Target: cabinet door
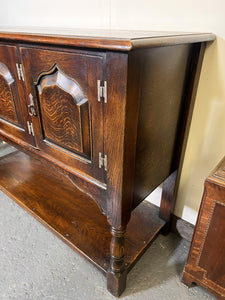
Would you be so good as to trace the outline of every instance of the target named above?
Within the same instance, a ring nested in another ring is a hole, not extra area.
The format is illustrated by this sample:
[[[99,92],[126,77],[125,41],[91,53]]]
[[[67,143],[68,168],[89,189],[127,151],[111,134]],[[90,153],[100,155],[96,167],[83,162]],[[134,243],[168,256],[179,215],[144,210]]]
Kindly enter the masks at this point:
[[[95,179],[104,182],[104,172],[103,168],[99,168],[99,153],[103,154],[103,104],[98,101],[97,88],[97,80],[103,80],[103,57],[100,55],[89,55],[85,53],[66,52],[46,49],[35,49],[23,47],[20,50],[22,59],[27,93],[34,108],[33,124],[34,128],[36,144],[39,149],[43,150],[43,154],[55,159],[69,166],[73,171],[78,172]]]
[[[18,61],[17,48],[14,46],[6,46],[0,44],[0,130],[1,134],[13,140],[18,141],[18,139],[33,144],[33,136],[29,134],[27,128],[28,114],[25,97],[23,90],[23,85],[22,81],[18,79],[17,69],[16,64],[18,65]]]

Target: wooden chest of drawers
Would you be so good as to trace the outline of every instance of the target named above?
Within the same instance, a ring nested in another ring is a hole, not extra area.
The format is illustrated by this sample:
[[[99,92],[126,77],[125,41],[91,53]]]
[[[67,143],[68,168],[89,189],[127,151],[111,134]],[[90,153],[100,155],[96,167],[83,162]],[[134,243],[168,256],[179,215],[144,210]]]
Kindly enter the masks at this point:
[[[183,274],[182,279],[183,283],[190,287],[193,282],[205,288],[215,295],[219,299],[225,299],[225,249],[224,251],[225,243],[225,156],[216,168],[205,181],[205,186],[200,209],[199,211],[198,218],[190,249],[188,259]]]
[[[120,295],[125,287],[127,273],[165,224],[168,226],[173,205],[183,157],[206,42],[214,40],[215,36],[211,34],[191,34],[152,32],[75,32],[76,34],[53,35],[49,34],[0,33],[0,137],[27,154],[19,152],[0,159],[0,184],[2,189],[29,212],[71,246],[107,274],[108,290],[115,295]],[[163,191],[159,219],[157,207],[142,201],[164,180]]]

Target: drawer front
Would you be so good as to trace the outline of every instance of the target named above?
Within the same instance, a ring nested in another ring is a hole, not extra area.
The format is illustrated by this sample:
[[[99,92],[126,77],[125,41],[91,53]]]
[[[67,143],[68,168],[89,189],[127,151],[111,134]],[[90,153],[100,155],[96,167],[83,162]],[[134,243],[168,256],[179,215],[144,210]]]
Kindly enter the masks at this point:
[[[23,91],[23,84],[22,77],[19,81],[17,70],[17,65],[19,68],[19,61],[17,53],[17,48],[13,46],[0,45],[0,132],[5,136],[9,137],[14,140],[20,139],[21,140],[33,144],[33,137],[28,133],[27,126],[28,116],[27,107]]]
[[[21,47],[20,50],[24,71],[27,97],[29,98],[33,113],[32,120],[34,129],[36,145],[38,149],[43,150],[44,153],[65,164],[72,169],[99,181],[104,183],[104,169],[99,167],[99,153],[103,153],[103,103],[98,101],[97,84],[97,80],[103,80],[103,57],[100,55],[89,55],[85,53],[69,52]]]

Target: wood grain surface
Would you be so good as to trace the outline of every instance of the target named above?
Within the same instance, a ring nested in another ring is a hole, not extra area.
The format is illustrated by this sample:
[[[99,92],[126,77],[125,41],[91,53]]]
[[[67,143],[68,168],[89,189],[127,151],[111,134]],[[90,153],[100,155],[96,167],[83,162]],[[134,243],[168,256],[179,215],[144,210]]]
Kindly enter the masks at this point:
[[[104,80],[103,63],[104,55],[100,53],[74,52],[55,49],[37,49],[26,47],[21,47],[20,50],[24,67],[26,93],[33,95],[38,115],[32,118],[34,129],[36,133],[35,138],[37,148],[53,158],[67,165],[76,172],[81,172],[101,182],[105,182],[104,168],[99,168],[99,152],[104,155],[103,140],[103,103],[97,101],[97,80]],[[59,81],[56,85],[53,81]]]
[[[27,121],[29,118],[27,110],[27,106],[24,93],[22,82],[18,80],[17,69],[15,65],[19,63],[19,59],[16,46],[0,44],[0,132],[7,136],[11,136],[15,141],[19,139],[20,141],[24,141],[30,144],[34,145],[33,137],[29,135],[26,127]]]
[[[214,34],[202,34],[167,32],[114,32],[84,33],[76,32],[69,34],[53,34],[0,33],[0,62],[6,65],[15,81],[18,94],[12,92],[20,127],[14,126],[0,118],[0,136],[32,157],[19,153],[2,159],[0,163],[0,182],[4,191],[75,249],[106,273],[108,290],[115,296],[119,296],[125,288],[127,273],[164,225],[169,223],[175,200],[195,98],[206,41],[215,40]],[[159,209],[142,201],[159,184],[164,181],[160,213],[164,221],[158,217]],[[23,71],[24,81],[19,79],[16,68],[17,63]],[[5,115],[10,114],[10,109],[5,108]],[[102,92],[106,97],[99,96]]]
[[[43,128],[42,129],[44,138],[58,145],[74,152],[77,152],[86,156],[91,153],[90,134],[83,136],[83,132],[82,128],[87,127],[86,133],[90,133],[90,129],[88,106],[87,100],[77,82],[69,78],[56,68],[56,71],[54,68],[52,74],[44,75],[39,79],[38,89],[41,114]],[[89,146],[88,153],[84,153],[83,145],[84,143]],[[82,123],[86,119],[87,124]],[[82,115],[86,113],[86,117]],[[82,141],[86,138],[86,142]]]
[[[207,178],[205,182],[205,186],[201,204],[189,254],[182,276],[182,282],[189,286],[193,283],[195,283],[205,288],[217,297],[217,299],[225,299],[225,258],[224,254],[225,242],[225,171],[224,173],[225,165],[225,157],[223,159],[212,173]]]
[[[166,46],[189,43],[194,43],[206,41],[211,41],[215,40],[215,35],[211,33],[202,33],[168,32],[147,31],[115,30],[107,30],[95,29],[97,30],[85,29],[61,30],[56,28],[51,34],[52,28],[36,28],[36,31],[32,33],[35,28],[18,28],[17,31],[15,27],[13,28],[6,28],[5,31],[1,30],[0,35],[0,40],[3,40],[33,43],[42,44],[67,46],[83,48],[105,49],[121,51],[131,51],[132,49],[143,48]]]
[[[14,82],[14,80],[10,72],[7,67],[3,64],[0,63],[0,116],[4,119],[5,119],[14,123],[18,123],[17,113],[16,111],[15,104],[11,88],[11,86]]]
[[[106,273],[109,267],[110,253],[110,242],[111,240],[110,227],[105,216],[100,212],[98,207],[88,195],[76,188],[66,176],[36,159],[29,156],[21,152],[17,151],[4,157],[0,158],[0,183],[1,189],[45,226],[58,236],[71,247],[93,263],[102,271]],[[132,214],[132,220],[129,224],[125,236],[125,259],[126,269],[130,270],[137,260],[144,252],[162,227],[165,222],[158,217],[158,208],[146,202],[136,209]]]

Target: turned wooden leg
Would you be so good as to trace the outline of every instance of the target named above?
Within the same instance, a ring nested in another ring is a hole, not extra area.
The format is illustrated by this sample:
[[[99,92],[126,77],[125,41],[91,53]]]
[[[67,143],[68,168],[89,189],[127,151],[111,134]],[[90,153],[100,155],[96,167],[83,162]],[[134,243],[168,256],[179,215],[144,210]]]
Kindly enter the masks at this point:
[[[107,287],[110,292],[115,296],[120,296],[121,294],[124,290],[126,286],[126,283],[127,271],[125,267],[124,256],[124,250],[125,240],[124,235],[126,231],[126,227],[121,228],[117,228],[111,227],[111,232],[112,236],[110,248],[110,264],[109,269],[107,273]]]
[[[176,170],[163,182],[162,193],[160,209],[160,217],[166,221],[167,222],[164,229],[163,233],[166,234],[170,231],[171,222],[170,224],[171,219],[171,215],[173,208],[176,195],[176,186],[177,174],[177,170]]]

